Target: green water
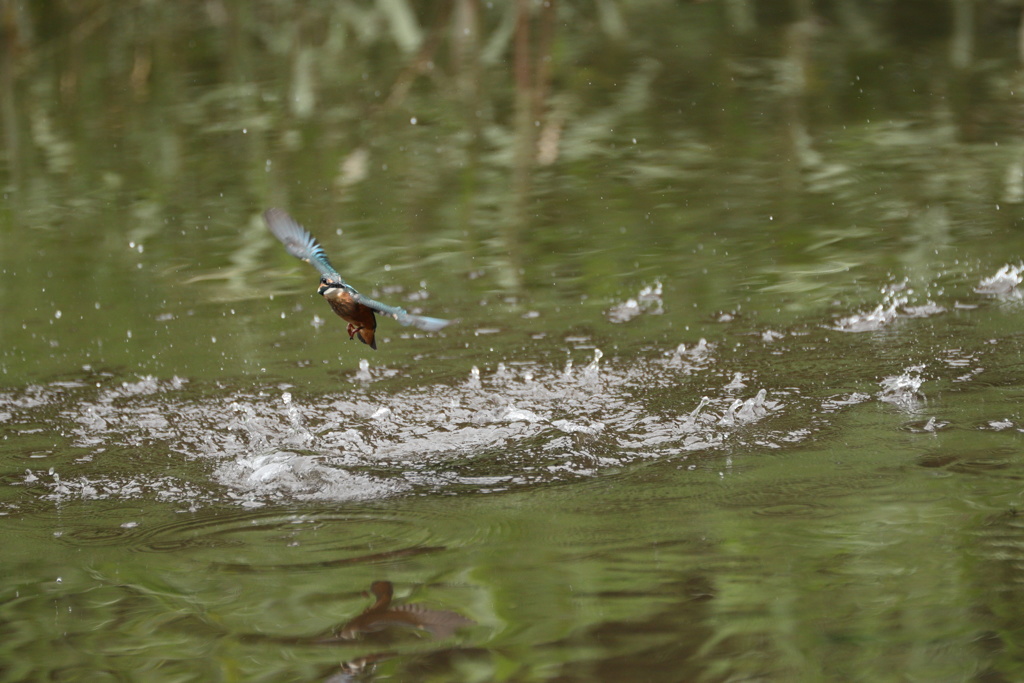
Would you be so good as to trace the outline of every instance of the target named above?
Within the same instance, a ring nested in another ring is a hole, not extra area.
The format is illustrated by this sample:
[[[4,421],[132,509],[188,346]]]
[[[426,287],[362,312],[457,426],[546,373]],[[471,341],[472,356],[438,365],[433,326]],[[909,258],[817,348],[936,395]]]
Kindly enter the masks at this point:
[[[1024,248],[1024,140],[1017,125],[1024,86],[1017,49],[1019,9],[1002,2],[792,2],[494,4],[451,3],[0,3],[0,681],[1020,681],[1024,562],[1021,271]],[[457,324],[429,334],[379,318],[377,352],[346,338],[345,325],[316,293],[317,273],[288,255],[259,219],[268,206],[283,206],[317,237],[342,275],[364,294]],[[391,622],[372,609],[374,581],[393,583]],[[428,628],[431,617],[462,625],[450,633]]]

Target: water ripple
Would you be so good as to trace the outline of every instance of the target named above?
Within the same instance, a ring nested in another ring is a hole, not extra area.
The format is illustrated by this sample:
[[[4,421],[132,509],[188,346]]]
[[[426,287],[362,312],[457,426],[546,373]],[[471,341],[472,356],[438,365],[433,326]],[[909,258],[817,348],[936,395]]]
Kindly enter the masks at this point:
[[[807,440],[865,402],[874,401],[919,415],[933,386],[985,387],[982,361],[990,367],[1015,349],[992,344],[933,348],[913,366],[896,348],[873,369],[846,360],[845,348],[857,344],[857,334],[830,339],[830,328],[813,327],[778,335],[746,334],[738,344],[698,340],[621,358],[592,347],[592,357],[581,365],[508,360],[426,384],[369,390],[369,383],[402,374],[397,370],[360,365],[353,386],[323,394],[290,385],[237,388],[205,385],[196,379],[140,377],[126,382],[107,374],[88,373],[87,381],[59,381],[0,393],[0,432],[11,457],[0,481],[29,495],[0,500],[0,513],[77,500],[153,498],[192,508],[224,503],[249,508],[290,503],[340,503],[428,493],[489,493],[530,486],[578,481],[639,462],[677,458],[694,467],[699,458],[748,449],[780,449]],[[886,287],[884,308],[909,319],[905,285]],[[934,433],[947,427],[943,420],[923,416],[902,427],[907,433]],[[978,429],[998,429],[1008,419],[1005,408],[997,414],[977,416]],[[777,339],[798,339],[800,343],[778,344]]]

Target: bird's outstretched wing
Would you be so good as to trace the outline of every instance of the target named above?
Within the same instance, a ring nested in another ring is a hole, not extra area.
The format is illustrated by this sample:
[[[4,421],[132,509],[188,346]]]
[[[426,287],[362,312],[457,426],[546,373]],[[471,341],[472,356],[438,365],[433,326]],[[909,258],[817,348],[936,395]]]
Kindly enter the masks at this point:
[[[323,248],[314,237],[283,210],[276,208],[270,208],[265,211],[263,215],[268,228],[284,245],[290,254],[314,266],[325,277],[336,283],[342,284],[356,302],[392,318],[404,326],[413,326],[426,331],[437,331],[451,324],[450,320],[410,314],[405,309],[386,305],[360,294],[343,280],[330,263]]]
[[[324,276],[336,282],[343,282],[341,277],[330,263],[324,250],[314,237],[283,210],[276,208],[269,208],[262,214],[269,229],[284,245],[290,254],[312,265]]]
[[[451,324],[452,320],[410,314],[404,308],[389,306],[369,298],[349,288],[352,297],[355,301],[395,320],[404,326],[413,326],[419,329],[430,332],[438,331]]]

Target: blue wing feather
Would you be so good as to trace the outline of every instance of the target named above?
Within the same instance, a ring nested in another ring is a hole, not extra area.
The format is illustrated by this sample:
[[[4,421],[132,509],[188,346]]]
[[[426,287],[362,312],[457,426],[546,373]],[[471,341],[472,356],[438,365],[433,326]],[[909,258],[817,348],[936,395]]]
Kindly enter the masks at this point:
[[[342,278],[330,263],[325,251],[314,237],[283,210],[276,208],[270,208],[264,212],[263,217],[269,229],[284,245],[290,254],[312,265],[324,276],[328,277],[337,282],[341,282]]]
[[[361,295],[343,280],[330,263],[323,248],[314,237],[283,210],[271,207],[264,212],[263,217],[269,229],[284,245],[290,254],[314,266],[325,277],[336,283],[342,284],[357,302],[394,319],[404,326],[413,326],[428,332],[438,331],[451,324],[450,320],[410,314],[403,308],[390,306]]]
[[[416,315],[408,313],[405,309],[387,305],[364,296],[349,287],[350,292],[356,301],[387,316],[391,317],[404,326],[413,326],[425,331],[432,332],[440,330],[449,325],[452,321],[444,319]]]

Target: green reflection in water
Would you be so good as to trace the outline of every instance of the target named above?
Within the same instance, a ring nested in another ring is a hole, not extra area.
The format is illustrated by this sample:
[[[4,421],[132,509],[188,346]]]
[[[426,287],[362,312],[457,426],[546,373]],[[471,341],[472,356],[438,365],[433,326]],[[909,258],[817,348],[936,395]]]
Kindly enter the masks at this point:
[[[7,542],[0,564],[0,680],[308,680],[342,676],[339,661],[399,680],[1020,680],[1020,297],[974,292],[981,279],[1021,260],[1022,179],[1016,11],[1010,4],[828,2],[783,8],[725,0],[717,3],[597,3],[597,12],[555,3],[205,3],[200,5],[0,2],[0,298],[0,533]],[[258,219],[267,206],[285,206],[322,239],[342,273],[363,291],[461,323],[426,337],[383,322],[378,353],[348,342],[308,274],[283,253]],[[460,613],[478,623],[443,641],[388,628],[342,644],[318,640],[367,608],[363,592],[376,580],[393,581],[401,603]],[[588,375],[595,347],[605,355]]]

